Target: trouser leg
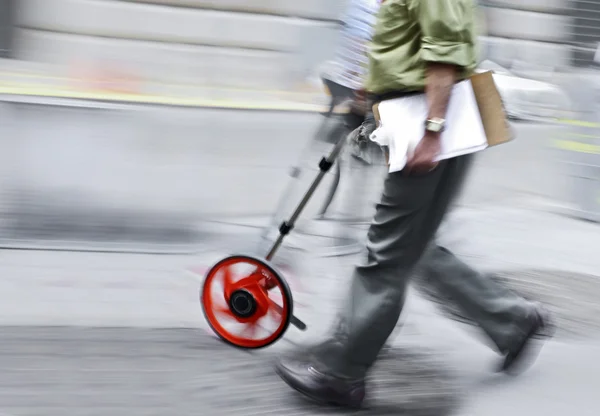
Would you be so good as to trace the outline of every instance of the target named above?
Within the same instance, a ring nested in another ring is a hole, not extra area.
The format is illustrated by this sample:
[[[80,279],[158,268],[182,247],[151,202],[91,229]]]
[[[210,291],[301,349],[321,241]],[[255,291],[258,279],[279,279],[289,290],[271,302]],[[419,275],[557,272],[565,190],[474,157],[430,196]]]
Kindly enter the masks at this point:
[[[475,270],[459,259],[446,248],[436,245],[432,245],[423,256],[419,269],[423,277],[423,285],[430,285],[443,299],[454,303],[490,337],[500,352],[504,352],[511,347],[516,338],[525,336],[528,329],[528,321],[524,319],[534,308],[532,304],[499,283]]]
[[[327,341],[331,348],[324,348],[316,356],[318,363],[331,373],[344,377],[358,378],[363,377],[376,360],[378,354],[396,325],[403,307],[406,288],[410,275],[438,228],[454,195],[460,186],[468,169],[469,157],[458,157],[440,163],[435,171],[423,176],[404,176],[403,172],[390,173],[386,178],[381,199],[376,209],[376,213],[369,231],[365,257],[353,273],[350,291],[345,306],[339,316],[333,338]]]

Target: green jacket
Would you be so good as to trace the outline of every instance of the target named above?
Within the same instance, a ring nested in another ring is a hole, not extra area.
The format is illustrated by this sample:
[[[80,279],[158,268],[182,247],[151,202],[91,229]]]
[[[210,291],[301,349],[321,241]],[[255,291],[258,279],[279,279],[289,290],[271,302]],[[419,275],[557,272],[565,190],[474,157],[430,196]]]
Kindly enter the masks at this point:
[[[369,69],[366,84],[367,91],[378,94],[400,91],[422,91],[425,86],[425,72],[427,62],[435,62],[453,64],[463,68],[460,73],[461,80],[471,75],[477,64],[477,37],[475,28],[476,6],[473,0],[386,0],[381,7],[378,14],[369,55]]]

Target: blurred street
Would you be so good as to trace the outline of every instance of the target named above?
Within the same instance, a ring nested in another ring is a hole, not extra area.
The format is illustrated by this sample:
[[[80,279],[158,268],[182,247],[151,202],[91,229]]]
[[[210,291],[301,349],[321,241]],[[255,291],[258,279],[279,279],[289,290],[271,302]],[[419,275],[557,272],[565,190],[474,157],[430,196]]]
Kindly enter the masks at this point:
[[[3,250],[0,257],[0,338],[0,412],[7,415],[103,415],[109,412],[139,415],[216,413],[225,415],[250,414],[326,414],[299,399],[277,380],[270,367],[274,355],[319,337],[327,330],[353,263],[353,257],[319,258],[316,254],[291,251],[283,256],[296,259],[286,273],[297,303],[296,312],[310,327],[305,334],[291,327],[285,338],[269,349],[255,353],[239,351],[219,343],[207,328],[197,298],[202,277],[189,271],[202,270],[229,252],[208,247],[201,255],[143,255]],[[559,331],[555,340],[545,346],[537,365],[518,380],[493,374],[495,355],[481,344],[471,328],[450,320],[416,292],[411,293],[393,349],[374,373],[375,400],[365,414],[437,414],[480,415],[531,414],[562,415],[576,407],[581,415],[593,415],[600,404],[595,394],[600,350],[600,317],[597,301],[600,285],[596,280],[600,262],[596,253],[600,240],[597,225],[555,214],[537,198],[522,196],[518,199],[501,199],[458,207],[444,231],[443,240],[467,261],[491,273],[501,273],[518,281],[517,289],[530,288],[558,315]],[[252,241],[250,232],[238,237]]]
[[[11,209],[11,193],[5,199],[5,219],[19,218],[25,229],[5,220],[4,246],[42,249],[38,250],[4,250],[0,256],[0,415],[101,415],[119,413],[146,415],[214,413],[226,415],[249,414],[318,414],[323,411],[297,398],[275,377],[271,367],[274,355],[320,338],[329,327],[356,256],[323,257],[325,246],[339,244],[338,233],[350,235],[359,249],[372,205],[377,199],[380,171],[375,170],[359,207],[343,203],[354,191],[355,175],[345,160],[341,185],[328,221],[309,222],[325,190],[320,190],[291,241],[275,259],[293,288],[297,314],[310,326],[305,334],[291,327],[284,338],[269,349],[251,354],[220,344],[203,319],[198,297],[203,274],[212,263],[233,252],[256,252],[258,236],[289,180],[288,173],[320,121],[318,114],[255,112],[211,109],[185,110],[166,109],[155,112],[154,122],[169,121],[160,129],[145,129],[144,139],[152,140],[151,132],[173,130],[170,145],[173,170],[158,169],[154,162],[137,159],[137,174],[124,170],[124,162],[100,151],[100,143],[88,139],[89,147],[68,146],[68,136],[45,135],[55,142],[42,142],[34,129],[18,147],[6,147],[18,155],[34,154],[18,171],[27,172],[38,193]],[[597,225],[568,217],[568,181],[550,145],[558,127],[548,124],[516,123],[516,142],[482,153],[461,200],[442,231],[441,240],[474,265],[507,279],[514,288],[548,303],[559,318],[559,336],[545,348],[537,367],[517,381],[494,375],[494,354],[470,334],[471,328],[447,318],[457,318],[451,309],[436,309],[430,293],[412,292],[394,346],[373,374],[373,401],[365,414],[442,414],[475,415],[534,414],[561,415],[576,405],[592,414],[599,403],[592,392],[600,350],[600,309],[597,305],[600,236]],[[292,207],[316,172],[315,163],[328,148],[320,144],[303,156],[308,172],[288,202]],[[62,181],[86,193],[71,199],[49,194],[47,189]],[[114,206],[137,207],[129,217],[93,202],[102,191]],[[85,160],[98,166],[112,166],[82,180],[73,175]],[[362,212],[362,220],[352,227],[335,219]],[[164,146],[146,148],[159,155]],[[128,195],[119,193],[119,188],[136,190]],[[183,221],[169,212],[184,212]]]
[[[0,206],[0,242],[4,247],[55,248],[169,252],[186,252],[202,249],[206,240],[215,241],[231,230],[231,224],[248,226],[233,228],[233,234],[265,224],[290,181],[290,168],[299,162],[306,171],[286,205],[287,214],[316,175],[318,161],[329,149],[322,142],[305,151],[323,118],[315,112],[267,112],[211,108],[127,107],[105,110],[94,103],[88,108],[41,104],[10,104],[10,120],[20,120],[18,125],[13,121],[4,126],[7,134],[2,154],[4,172],[0,181],[0,192],[4,193]],[[566,168],[552,145],[565,126],[546,123],[520,123],[514,125],[517,141],[489,150],[480,156],[462,203],[469,205],[521,199],[531,197],[564,205],[574,204]],[[379,195],[381,168],[372,168],[360,204],[344,202],[357,191],[355,183],[362,174],[361,168],[350,164],[345,158],[340,188],[331,208],[330,217],[350,217],[358,215],[367,220]],[[320,206],[331,182],[330,173],[308,207],[303,219],[311,218]]]

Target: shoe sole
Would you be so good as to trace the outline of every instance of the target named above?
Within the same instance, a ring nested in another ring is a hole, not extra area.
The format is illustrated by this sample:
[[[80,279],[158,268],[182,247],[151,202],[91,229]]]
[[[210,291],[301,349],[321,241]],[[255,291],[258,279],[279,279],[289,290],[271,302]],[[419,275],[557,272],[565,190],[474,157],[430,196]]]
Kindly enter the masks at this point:
[[[297,386],[288,378],[286,374],[277,367],[275,369],[276,374],[291,388],[302,395],[306,399],[314,403],[325,406],[329,406],[352,409],[357,410],[361,408],[362,404],[341,403],[329,400],[325,400],[319,397],[314,396],[313,394],[302,389]]]
[[[539,317],[538,324],[533,326],[525,338],[519,349],[519,351],[511,361],[505,360],[500,371],[512,376],[516,376],[527,370],[535,361],[542,350],[543,344],[540,340],[547,340],[553,336],[555,329],[548,314],[543,313]],[[546,335],[536,335],[542,333]]]

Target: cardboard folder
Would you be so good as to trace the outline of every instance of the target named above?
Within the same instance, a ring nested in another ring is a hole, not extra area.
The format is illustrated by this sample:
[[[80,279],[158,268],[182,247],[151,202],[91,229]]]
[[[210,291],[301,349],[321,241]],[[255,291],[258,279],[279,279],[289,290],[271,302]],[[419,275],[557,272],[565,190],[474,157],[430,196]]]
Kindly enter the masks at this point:
[[[470,79],[478,106],[479,111],[489,147],[503,144],[510,141],[514,138],[512,130],[509,123],[501,96],[497,88],[491,71],[487,71],[482,73],[476,74],[470,77]]]

